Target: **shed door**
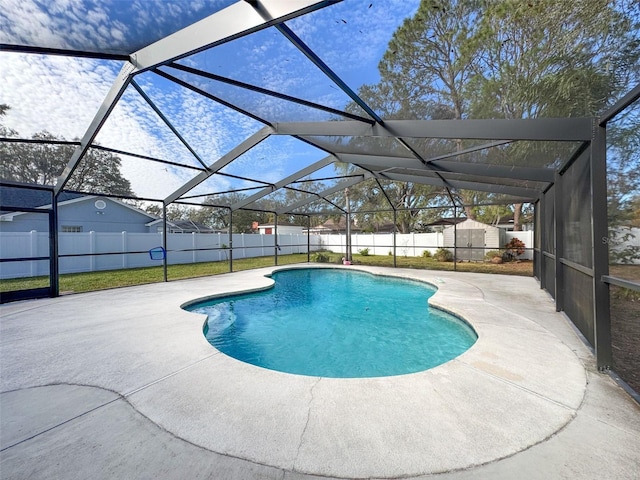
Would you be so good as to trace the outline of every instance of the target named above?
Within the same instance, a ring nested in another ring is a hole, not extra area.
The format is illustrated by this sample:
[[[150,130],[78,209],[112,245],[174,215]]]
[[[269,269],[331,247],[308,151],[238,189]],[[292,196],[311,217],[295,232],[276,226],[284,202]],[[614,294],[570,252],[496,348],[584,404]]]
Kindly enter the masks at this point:
[[[485,229],[473,229],[469,231],[471,235],[471,245],[473,248],[471,251],[471,259],[475,261],[481,261],[484,259],[485,235]]]
[[[485,236],[485,229],[458,229],[456,232],[456,251],[458,260],[475,261],[482,261],[484,258]]]
[[[459,229],[455,232],[456,234],[455,242],[456,250],[456,260],[471,260],[471,251],[469,247],[471,246],[471,230],[465,229]]]

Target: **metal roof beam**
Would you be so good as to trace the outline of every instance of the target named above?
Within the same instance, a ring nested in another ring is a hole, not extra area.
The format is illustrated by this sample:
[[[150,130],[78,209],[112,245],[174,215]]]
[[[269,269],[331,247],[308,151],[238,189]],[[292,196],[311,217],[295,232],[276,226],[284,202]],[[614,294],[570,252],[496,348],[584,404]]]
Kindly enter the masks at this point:
[[[62,191],[81,160],[91,145],[110,114],[130,83],[133,77],[134,67],[131,63],[126,63],[120,71],[87,130],[81,140],[79,145],[75,150],[62,173],[57,180],[54,192],[56,196]]]
[[[539,197],[540,193],[538,190],[526,188],[475,182],[451,180],[446,181],[452,188],[506,194],[533,201]],[[384,174],[384,178],[393,180],[445,187],[445,184],[438,178],[413,175],[390,173],[388,172]]]
[[[555,170],[543,168],[512,166],[478,163],[470,163],[441,160],[443,161],[433,161],[429,163],[436,167],[439,171],[472,175],[482,177],[492,177],[510,179],[552,183],[555,179]]]
[[[604,126],[612,119],[634,102],[640,99],[640,84],[639,84],[630,91],[623,97],[612,106],[600,115],[598,121],[599,126]]]
[[[116,54],[104,52],[94,52],[81,50],[54,48],[38,46],[16,45],[2,43],[0,46],[0,51],[24,53],[29,54],[48,55],[67,56],[79,58],[89,58],[116,61],[129,61],[129,55],[123,54]]]
[[[304,122],[282,122],[275,125],[276,134],[308,136],[364,136],[455,139],[505,140],[558,141],[591,141],[592,118],[536,118],[534,119],[474,119],[452,120],[386,120],[384,126],[377,124],[371,125],[356,121]]]
[[[272,133],[272,127],[265,127],[248,138],[208,167],[208,171],[203,172],[196,176],[163,200],[165,204],[170,204],[206,180],[215,173],[264,140]]]
[[[145,47],[132,54],[130,60],[136,67],[139,72],[144,71],[199,52],[212,47],[297,17],[335,3],[340,0],[326,0],[322,1],[312,0],[257,0],[252,2],[240,1]]]
[[[340,162],[354,164],[358,165],[365,164],[372,167],[393,168],[410,168],[417,169],[425,167],[422,162],[415,158],[388,156],[357,154],[337,153],[336,156]]]
[[[380,124],[384,122],[356,93],[319,57],[292,31],[283,23],[275,26],[290,42],[291,42],[313,63],[346,94],[373,119]]]
[[[219,82],[231,85],[240,88],[276,98],[333,114],[339,116],[373,124],[373,120],[354,114],[302,99],[270,90],[250,84],[193,68],[188,66],[175,63],[172,63],[166,66],[168,67]]]
[[[178,139],[189,151],[200,164],[206,169],[206,165],[199,155],[189,144],[169,120],[135,81],[136,80],[131,80],[131,84],[139,94],[147,103],[167,126]]]
[[[472,163],[440,160],[427,162],[434,168],[426,169],[419,161],[403,157],[385,156],[358,154],[336,154],[337,158],[342,162],[360,165],[365,165],[374,170],[376,166],[391,169],[400,169],[404,168],[438,172],[467,174],[482,177],[491,177],[542,182],[554,182],[554,169],[498,165],[482,163]]]
[[[310,165],[305,168],[300,170],[272,185],[267,187],[251,196],[236,203],[231,206],[231,210],[234,211],[252,203],[277,190],[295,181],[327,166],[335,161],[335,157],[330,155],[321,160]]]
[[[154,73],[196,93],[225,106],[226,107],[238,112],[266,125],[271,125],[270,122],[250,112],[205,91],[167,73],[159,69],[152,69]]]

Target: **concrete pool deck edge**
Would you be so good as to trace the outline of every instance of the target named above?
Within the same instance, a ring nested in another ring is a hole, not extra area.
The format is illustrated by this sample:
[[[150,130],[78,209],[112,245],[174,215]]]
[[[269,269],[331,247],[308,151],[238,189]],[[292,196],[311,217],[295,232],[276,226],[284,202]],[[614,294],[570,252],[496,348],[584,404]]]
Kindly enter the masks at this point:
[[[2,307],[0,358],[2,362],[2,471],[19,471],[28,457],[29,447],[63,434],[76,420],[52,426],[36,415],[20,414],[21,405],[35,405],[44,413],[51,388],[88,416],[115,411],[122,401],[168,434],[193,446],[245,465],[245,472],[263,468],[290,477],[308,474],[346,478],[384,478],[413,477],[444,472],[454,476],[501,464],[510,464],[516,459],[571,430],[585,405],[589,385],[604,381],[591,365],[590,354],[532,278],[346,266],[374,273],[426,281],[440,288],[431,302],[467,320],[480,335],[476,345],[456,359],[424,373],[373,379],[322,379],[278,373],[252,366],[215,352],[201,334],[202,317],[179,310],[181,305],[198,297],[268,287],[270,280],[263,275],[286,266],[213,277],[6,305]],[[624,421],[624,435],[640,438],[638,412],[621,400],[632,416]],[[105,389],[96,411],[75,397],[93,399],[92,395],[78,392],[91,386]],[[48,343],[33,334],[43,313],[47,316],[51,334]],[[21,417],[22,426],[7,421],[7,409]],[[9,442],[17,427],[31,433]],[[62,386],[42,387],[61,383],[88,387],[71,387],[72,393]],[[504,300],[506,282],[515,297]],[[67,349],[59,356],[51,352]],[[145,336],[148,328],[157,330]]]

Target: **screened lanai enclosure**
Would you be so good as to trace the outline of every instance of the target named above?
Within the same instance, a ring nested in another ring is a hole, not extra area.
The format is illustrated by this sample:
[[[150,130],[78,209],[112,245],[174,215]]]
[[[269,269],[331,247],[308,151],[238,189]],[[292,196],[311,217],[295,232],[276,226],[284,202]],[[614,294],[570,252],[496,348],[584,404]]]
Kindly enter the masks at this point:
[[[640,322],[640,155],[637,4],[623,2],[592,13],[564,1],[542,14],[546,1],[509,5],[513,11],[498,13],[462,2],[410,2],[279,0],[216,1],[191,4],[176,1],[57,4],[7,1],[0,14],[1,154],[0,214],[2,301],[60,295],[60,266],[84,258],[96,269],[130,268],[139,264],[124,257],[144,259],[165,268],[158,281],[172,279],[166,267],[184,258],[223,262],[234,272],[234,258],[267,257],[272,264],[310,260],[312,251],[327,247],[350,257],[354,232],[380,233],[391,267],[402,254],[397,235],[430,231],[438,218],[461,219],[510,210],[517,231],[526,216],[533,232],[530,251],[534,275],[593,348],[600,369],[612,368],[638,390]],[[345,225],[335,245],[322,244],[316,230],[328,220]],[[523,38],[540,29],[539,48],[530,54],[528,40],[519,43],[506,29],[510,22]],[[441,31],[459,28],[461,17],[475,26],[463,29],[469,43],[462,46]],[[291,224],[302,227],[300,234],[284,242],[278,234]],[[111,222],[113,228],[98,240],[96,221]],[[565,19],[565,34],[551,30],[556,14]],[[603,34],[594,17],[621,27]],[[153,244],[142,247],[134,235],[156,235]],[[256,230],[258,224],[269,224],[268,235],[241,235]],[[41,281],[27,288],[12,279],[36,277]],[[96,234],[91,244],[80,243],[79,236]],[[456,241],[451,249],[454,260],[461,259]],[[536,22],[548,22],[543,28],[526,30]],[[22,220],[29,236],[17,235]],[[423,244],[421,251],[445,245]],[[75,204],[77,218],[66,212]]]

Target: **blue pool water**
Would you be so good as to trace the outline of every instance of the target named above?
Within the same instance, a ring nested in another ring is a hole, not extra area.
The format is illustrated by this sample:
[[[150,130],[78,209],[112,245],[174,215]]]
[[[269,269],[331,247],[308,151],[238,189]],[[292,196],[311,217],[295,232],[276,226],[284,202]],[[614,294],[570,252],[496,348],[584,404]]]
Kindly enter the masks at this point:
[[[435,293],[435,288],[419,282],[371,275],[366,273],[334,269],[296,269],[274,273],[275,288],[260,292],[225,297],[193,304],[188,310],[209,315],[204,330],[205,336],[212,345],[229,356],[265,368],[302,375],[343,378],[389,376],[423,371],[448,361],[466,351],[478,339],[475,333],[465,322],[427,305],[427,299]]]

